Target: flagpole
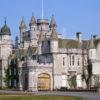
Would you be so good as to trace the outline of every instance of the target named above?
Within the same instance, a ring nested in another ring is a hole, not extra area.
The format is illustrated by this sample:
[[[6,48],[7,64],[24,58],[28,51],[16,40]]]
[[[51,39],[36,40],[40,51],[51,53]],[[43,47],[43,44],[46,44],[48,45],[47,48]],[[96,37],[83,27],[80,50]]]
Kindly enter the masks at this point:
[[[42,0],[42,20],[44,17],[44,0]]]

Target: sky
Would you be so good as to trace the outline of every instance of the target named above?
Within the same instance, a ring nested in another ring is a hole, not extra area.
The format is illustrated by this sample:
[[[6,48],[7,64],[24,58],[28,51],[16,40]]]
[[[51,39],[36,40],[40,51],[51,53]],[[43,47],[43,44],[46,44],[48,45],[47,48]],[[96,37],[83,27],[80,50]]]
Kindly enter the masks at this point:
[[[61,33],[64,38],[75,38],[76,36],[75,32],[81,32],[83,33],[82,36],[83,39],[89,39],[91,36],[91,34],[95,34],[99,36],[97,37],[100,37],[100,0],[44,0],[44,18],[49,20],[50,21],[52,15],[54,15],[56,20],[57,25],[57,29],[59,33]],[[42,9],[41,11],[42,5],[42,0],[0,0],[0,29],[4,24],[4,20],[6,16],[7,20],[7,25],[10,27],[12,35],[13,40],[14,40],[15,36],[19,35],[19,27],[22,17],[24,16],[26,23],[27,27],[27,31],[29,29],[29,25],[30,19],[32,15],[33,12],[35,14],[33,15],[37,18],[35,19],[40,19],[42,15]]]

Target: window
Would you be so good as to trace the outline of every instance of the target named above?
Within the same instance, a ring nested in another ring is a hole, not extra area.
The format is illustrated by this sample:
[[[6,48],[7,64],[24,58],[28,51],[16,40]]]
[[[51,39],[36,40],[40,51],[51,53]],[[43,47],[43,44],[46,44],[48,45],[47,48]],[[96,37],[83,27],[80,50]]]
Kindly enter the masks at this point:
[[[1,46],[0,48],[0,59],[1,57]]]
[[[9,85],[10,87],[12,83],[10,79],[9,81]]]
[[[91,55],[90,53],[90,57],[92,57],[92,51],[90,51]]]
[[[70,56],[70,66],[71,64],[71,54]]]
[[[74,56],[72,56],[72,65],[74,65],[74,60],[75,60]]]
[[[16,68],[14,68],[14,75],[16,75]]]
[[[79,67],[80,64],[79,57],[78,60],[77,64]]]
[[[0,42],[2,39],[2,35],[0,35]]]
[[[11,72],[11,67],[9,70],[9,75],[13,74]]]
[[[16,86],[16,80],[14,80],[14,86]]]
[[[65,58],[63,56],[63,67],[65,64]]]

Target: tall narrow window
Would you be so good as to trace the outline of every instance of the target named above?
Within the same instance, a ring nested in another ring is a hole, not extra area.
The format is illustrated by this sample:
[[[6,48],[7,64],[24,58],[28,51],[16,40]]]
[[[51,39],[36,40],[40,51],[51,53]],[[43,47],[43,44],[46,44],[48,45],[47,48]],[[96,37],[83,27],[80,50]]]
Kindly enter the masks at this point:
[[[0,59],[1,57],[1,46],[0,48]]]
[[[72,56],[72,65],[74,65],[74,60],[75,60],[74,56]]]
[[[77,63],[79,67],[80,63],[79,58],[78,57],[78,62]]]
[[[2,39],[2,35],[0,35],[0,42]]]
[[[63,67],[65,64],[65,58],[63,56]]]
[[[70,67],[71,65],[71,54],[70,56]]]
[[[91,59],[92,57],[92,51],[90,51],[91,55]]]

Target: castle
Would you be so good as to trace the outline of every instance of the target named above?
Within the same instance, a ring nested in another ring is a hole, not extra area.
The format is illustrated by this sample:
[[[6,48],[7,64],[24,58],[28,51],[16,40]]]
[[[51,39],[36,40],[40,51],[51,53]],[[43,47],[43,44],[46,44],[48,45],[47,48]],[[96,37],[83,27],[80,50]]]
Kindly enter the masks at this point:
[[[57,31],[57,25],[54,16],[52,16],[51,20],[49,23],[47,19],[37,19],[32,15],[29,25],[30,29],[28,31],[27,28],[24,18],[23,17],[19,28],[20,30],[20,38],[19,42],[17,37],[16,40],[15,45],[14,47],[11,38],[11,34],[10,30],[5,21],[5,25],[1,28],[0,35],[0,87],[4,87],[5,85],[4,79],[5,75],[5,69],[9,69],[8,71],[11,76],[13,73],[13,80],[9,80],[8,84],[10,85],[8,86],[14,85],[16,88],[16,86],[21,90],[37,91],[40,90],[54,90],[62,88],[60,87],[72,88],[75,86],[71,86],[70,80],[74,75],[75,77],[76,84],[75,88],[86,88],[86,84],[84,80],[82,78],[83,72],[85,68],[88,64],[88,59],[91,61],[92,65],[92,83],[91,81],[92,86],[96,86],[97,84],[96,79],[100,80],[100,38],[93,37],[89,40],[82,40],[82,33],[77,31],[76,35],[76,39],[63,39],[59,33]],[[18,77],[16,79],[16,75],[17,73]],[[85,69],[85,73],[88,74],[86,71]]]

